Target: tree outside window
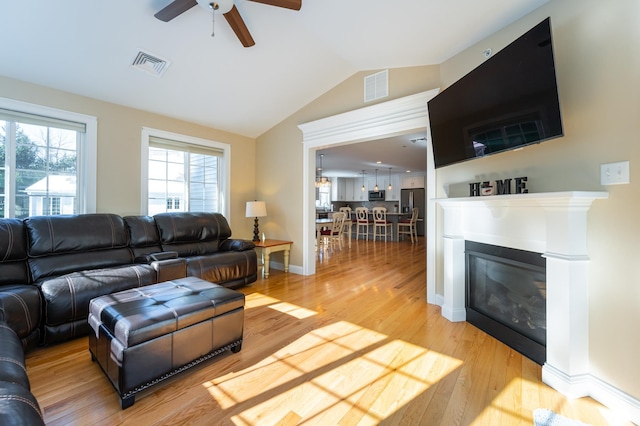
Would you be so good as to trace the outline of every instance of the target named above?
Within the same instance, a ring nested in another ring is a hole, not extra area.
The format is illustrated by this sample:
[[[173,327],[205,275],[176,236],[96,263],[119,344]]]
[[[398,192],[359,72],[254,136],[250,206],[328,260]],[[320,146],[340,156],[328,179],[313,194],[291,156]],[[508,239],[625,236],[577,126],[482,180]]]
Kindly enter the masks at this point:
[[[77,212],[77,190],[76,186],[77,164],[77,151],[78,131],[61,129],[45,125],[27,124],[18,122],[0,121],[0,208],[2,217],[11,217],[24,218],[29,216],[47,214],[72,214]],[[8,149],[16,154],[12,157],[7,155]],[[9,200],[12,205],[12,212],[7,210]],[[7,192],[11,187],[13,196]]]

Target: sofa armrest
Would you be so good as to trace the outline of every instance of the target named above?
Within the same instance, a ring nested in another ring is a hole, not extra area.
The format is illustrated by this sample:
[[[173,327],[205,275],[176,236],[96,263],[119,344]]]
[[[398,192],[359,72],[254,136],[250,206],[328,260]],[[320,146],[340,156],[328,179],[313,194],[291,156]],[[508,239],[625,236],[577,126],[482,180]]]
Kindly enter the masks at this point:
[[[152,266],[156,272],[157,278],[157,282],[162,282],[186,277],[186,259],[178,257],[178,253],[175,251],[166,251],[162,252],[158,252],[137,256],[135,259],[135,263],[147,264]]]
[[[220,251],[240,251],[251,250],[255,248],[254,242],[248,240],[236,239],[227,239],[222,241],[220,245]]]
[[[159,261],[171,259],[177,259],[179,254],[175,251],[166,251],[164,252],[159,252],[142,255],[136,257],[134,261],[135,263],[139,263],[150,264],[155,261]]]
[[[150,263],[156,272],[157,276],[157,282],[163,282],[186,277],[187,273],[187,261],[183,258],[177,258],[173,259],[158,260]]]

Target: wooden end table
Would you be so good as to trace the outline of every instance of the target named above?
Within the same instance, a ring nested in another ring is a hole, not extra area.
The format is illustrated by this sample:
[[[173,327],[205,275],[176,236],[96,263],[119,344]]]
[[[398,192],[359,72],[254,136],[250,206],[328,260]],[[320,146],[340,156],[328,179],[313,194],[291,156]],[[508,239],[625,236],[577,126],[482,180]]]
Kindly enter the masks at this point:
[[[269,274],[269,268],[270,254],[274,252],[283,251],[284,253],[284,271],[289,272],[289,258],[292,241],[266,239],[263,241],[253,242],[257,252],[261,255],[263,264],[263,273],[265,278],[268,278]]]

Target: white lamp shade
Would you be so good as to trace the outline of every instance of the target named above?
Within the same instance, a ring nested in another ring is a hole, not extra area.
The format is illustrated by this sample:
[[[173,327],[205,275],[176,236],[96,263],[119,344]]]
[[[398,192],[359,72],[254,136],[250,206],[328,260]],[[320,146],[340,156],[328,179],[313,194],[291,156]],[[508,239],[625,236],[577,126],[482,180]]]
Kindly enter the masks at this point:
[[[265,201],[250,201],[246,203],[246,217],[265,217],[267,214]]]

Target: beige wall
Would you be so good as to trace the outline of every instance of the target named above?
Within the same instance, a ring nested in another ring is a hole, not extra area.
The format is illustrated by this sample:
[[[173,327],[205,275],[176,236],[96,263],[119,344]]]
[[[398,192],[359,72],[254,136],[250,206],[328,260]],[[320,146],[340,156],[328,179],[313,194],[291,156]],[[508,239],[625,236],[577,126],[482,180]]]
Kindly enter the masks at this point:
[[[589,214],[590,286],[590,361],[593,375],[640,399],[640,365],[636,357],[640,350],[640,334],[634,331],[640,321],[640,285],[635,267],[640,254],[637,241],[640,236],[640,223],[636,209],[640,206],[640,179],[636,168],[640,161],[640,145],[637,139],[640,132],[640,3],[636,0],[553,0],[547,5],[462,53],[441,64],[442,84],[444,88],[483,62],[482,51],[488,47],[496,51],[548,16],[551,20],[558,81],[565,136],[519,151],[506,153],[437,170],[438,197],[445,196],[445,187],[449,185],[450,196],[468,196],[467,183],[484,179],[529,176],[528,188],[533,192],[572,190],[607,190],[610,199],[595,202]],[[601,187],[600,182],[600,163],[630,160],[632,184],[628,185]],[[440,289],[442,285],[441,274],[437,274]]]
[[[261,229],[270,238],[294,240],[291,256],[291,265],[302,266],[303,200],[303,155],[302,132],[297,128],[300,124],[371,105],[375,102],[364,103],[364,77],[378,70],[357,73],[258,138],[256,149],[257,164],[256,169],[257,189],[259,196],[267,201],[268,215]],[[389,96],[377,102],[383,102],[439,87],[439,66],[423,66],[416,67],[389,69]]]
[[[123,215],[140,213],[141,200],[140,196],[141,128],[147,127],[224,143],[231,144],[231,172],[230,221],[235,237],[250,237],[252,233],[252,220],[244,217],[246,201],[254,198],[255,188],[255,140],[237,135],[147,112],[100,101],[10,79],[0,76],[0,96],[25,102],[66,110],[97,117],[98,122],[97,167],[97,194],[96,207],[98,212],[110,212]]]
[[[640,180],[636,176],[634,165],[640,163],[640,144],[635,140],[640,132],[640,76],[640,21],[640,3],[635,0],[552,0],[545,6],[436,67],[421,67],[390,70],[390,100],[437,87],[445,88],[484,61],[482,53],[489,46],[495,52],[547,17],[551,16],[560,98],[564,123],[564,137],[524,149],[439,169],[436,174],[438,195],[465,196],[468,182],[486,179],[528,176],[530,191],[608,190],[611,198],[594,203],[589,215],[590,283],[590,358],[592,374],[636,398],[640,398],[640,365],[635,359],[640,350],[640,336],[632,330],[640,321],[640,286],[635,268],[639,252],[636,240],[640,233],[640,221],[636,219],[640,196]],[[302,166],[303,156],[302,135],[296,125],[363,107],[362,78],[371,72],[363,72],[355,75],[258,138],[256,175],[258,195],[269,204],[269,215],[263,228],[269,237],[293,239],[292,265],[302,265]],[[599,183],[600,163],[629,160],[631,164],[631,185],[603,187]],[[438,270],[438,293],[442,295],[442,277]],[[441,271],[442,259],[438,256],[437,268]]]
[[[589,214],[590,287],[590,358],[593,375],[640,399],[640,364],[635,360],[640,348],[640,334],[634,331],[640,321],[640,285],[635,268],[639,252],[636,240],[640,233],[637,210],[640,198],[640,182],[634,166],[640,163],[640,146],[636,139],[640,131],[640,24],[640,3],[636,0],[551,0],[547,5],[438,66],[415,67],[390,70],[390,95],[385,101],[451,84],[483,61],[482,52],[490,46],[495,52],[546,17],[551,15],[560,96],[566,136],[536,146],[444,168],[437,172],[438,196],[444,196],[447,186],[451,196],[465,195],[466,182],[487,179],[528,175],[530,191],[591,190],[609,190],[609,199],[595,202]],[[268,217],[261,219],[261,229],[268,237],[294,240],[291,264],[302,265],[302,177],[303,145],[299,124],[367,106],[363,101],[363,78],[374,70],[355,74],[257,139],[257,143],[250,139],[173,119],[69,94],[0,77],[0,96],[98,116],[98,210],[132,215],[139,211],[140,128],[144,126],[232,144],[231,215],[235,236],[251,237],[251,219],[244,218],[245,201],[255,198],[267,201]],[[602,162],[630,160],[632,184],[602,188],[599,183],[599,167]],[[439,276],[439,293],[443,284]]]

